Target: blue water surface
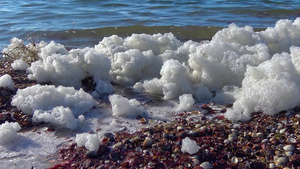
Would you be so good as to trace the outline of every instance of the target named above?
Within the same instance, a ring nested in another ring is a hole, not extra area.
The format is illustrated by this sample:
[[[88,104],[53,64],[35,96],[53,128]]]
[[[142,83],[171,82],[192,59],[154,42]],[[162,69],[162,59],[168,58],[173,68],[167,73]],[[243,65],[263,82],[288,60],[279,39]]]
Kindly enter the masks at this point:
[[[36,36],[45,36],[47,32],[64,31],[75,29],[76,30],[87,30],[111,27],[119,28],[138,25],[150,27],[159,31],[162,27],[169,26],[185,27],[187,26],[210,27],[227,27],[231,22],[241,26],[249,25],[255,28],[265,28],[274,25],[277,20],[282,19],[294,19],[300,15],[300,6],[298,0],[235,0],[153,0],[146,0],[142,1],[136,0],[117,0],[113,1],[95,0],[30,0],[32,1],[22,0],[15,1],[9,0],[1,0],[0,5],[0,48],[8,44],[10,39],[13,37],[25,38],[37,32],[43,31],[44,33]],[[128,30],[118,29],[123,32]]]

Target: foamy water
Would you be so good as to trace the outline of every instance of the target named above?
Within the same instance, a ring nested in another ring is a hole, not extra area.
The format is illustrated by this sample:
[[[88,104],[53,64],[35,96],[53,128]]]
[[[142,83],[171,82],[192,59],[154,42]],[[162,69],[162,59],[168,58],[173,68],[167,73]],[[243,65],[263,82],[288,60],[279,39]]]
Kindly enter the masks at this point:
[[[54,85],[38,85],[18,91],[11,103],[28,115],[32,115],[35,122],[45,122],[45,126],[51,125],[57,128],[55,132],[48,132],[46,127],[33,131],[20,131],[16,123],[2,124],[0,133],[9,136],[1,140],[0,151],[0,161],[4,168],[44,168],[56,164],[58,149],[72,141],[92,151],[96,150],[103,133],[124,130],[132,132],[146,125],[139,124],[135,117],[142,116],[154,123],[171,120],[175,114],[181,111],[201,110],[199,105],[210,102],[222,105],[233,104],[232,108],[227,110],[225,117],[234,121],[246,121],[251,119],[251,113],[259,111],[272,115],[284,110],[288,110],[300,105],[300,72],[299,68],[300,46],[300,19],[293,20],[299,15],[299,7],[295,1],[281,2],[265,1],[228,2],[209,1],[201,3],[193,1],[164,1],[166,2],[147,1],[143,4],[133,1],[119,1],[118,3],[91,1],[76,1],[66,0],[47,4],[42,1],[21,2],[7,1],[0,2],[1,19],[1,45],[4,53],[16,54],[18,44],[23,42],[29,34],[37,42],[35,47],[39,52],[39,60],[29,65],[20,60],[13,63],[14,69],[27,69],[28,77],[40,83],[48,82]],[[82,91],[82,79],[91,76],[96,88],[92,91]],[[0,77],[0,86],[14,89],[11,79],[8,75]],[[91,131],[97,134],[86,134]],[[26,57],[26,53],[20,53]],[[32,50],[33,46],[28,45]]]
[[[2,160],[10,160],[4,164],[31,165],[40,167],[49,166],[49,159],[41,163],[36,162],[41,158],[47,159],[69,140],[75,140],[80,146],[84,146],[91,151],[97,150],[99,140],[106,131],[113,131],[126,130],[132,132],[143,126],[136,119],[137,115],[157,122],[171,120],[178,111],[189,111],[196,110],[201,111],[198,106],[204,103],[212,102],[223,105],[233,104],[232,108],[228,109],[224,115],[228,119],[235,121],[246,121],[251,119],[251,113],[259,111],[270,115],[274,115],[284,110],[292,109],[300,104],[300,72],[299,68],[300,40],[300,17],[295,20],[279,20],[274,27],[270,27],[263,31],[255,32],[251,26],[239,27],[233,24],[219,31],[213,36],[211,41],[198,42],[192,41],[180,41],[171,33],[150,35],[146,34],[136,34],[123,38],[116,35],[106,37],[93,47],[89,47],[67,50],[64,45],[53,41],[49,43],[41,42],[34,46],[27,45],[39,49],[39,60],[32,63],[27,69],[28,77],[40,83],[49,82],[54,85],[37,85],[19,90],[13,99],[11,104],[22,110],[25,114],[32,115],[35,122],[44,122],[55,126],[58,130],[54,134],[47,134],[43,129],[39,129],[39,135],[32,131],[19,133],[14,128],[12,123],[1,127],[13,138],[7,146],[7,140],[1,146]],[[94,91],[83,91],[81,81],[87,77],[92,77],[95,87]],[[3,52],[10,52],[11,56],[20,52],[16,47],[22,40],[14,38],[9,46]],[[9,76],[1,79],[2,86],[12,87]],[[25,63],[21,60],[14,62],[14,68],[24,68]],[[56,147],[49,152],[47,144]],[[18,157],[21,156],[28,158],[26,163]],[[24,138],[28,143],[19,144]],[[92,130],[97,134],[87,134]]]

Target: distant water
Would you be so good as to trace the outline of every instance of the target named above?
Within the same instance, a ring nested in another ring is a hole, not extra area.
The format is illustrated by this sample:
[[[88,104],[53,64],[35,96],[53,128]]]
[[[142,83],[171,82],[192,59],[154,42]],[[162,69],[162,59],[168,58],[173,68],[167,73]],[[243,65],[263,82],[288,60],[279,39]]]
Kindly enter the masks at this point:
[[[293,20],[300,15],[300,5],[298,0],[210,0],[146,0],[142,1],[134,0],[118,0],[114,1],[92,0],[55,0],[51,1],[39,0],[20,0],[16,1],[10,0],[1,0],[0,5],[0,49],[4,48],[12,37],[16,37],[25,39],[29,36],[34,37],[36,41],[45,40],[47,41],[54,40],[70,47],[80,47],[93,45],[104,37],[114,34],[125,36],[134,33],[159,33],[172,32],[181,40],[191,39],[195,40],[210,39],[216,31],[223,27],[227,27],[231,22],[241,26],[249,25],[255,28],[265,28],[270,26],[274,26],[275,22],[280,19],[289,19]]]

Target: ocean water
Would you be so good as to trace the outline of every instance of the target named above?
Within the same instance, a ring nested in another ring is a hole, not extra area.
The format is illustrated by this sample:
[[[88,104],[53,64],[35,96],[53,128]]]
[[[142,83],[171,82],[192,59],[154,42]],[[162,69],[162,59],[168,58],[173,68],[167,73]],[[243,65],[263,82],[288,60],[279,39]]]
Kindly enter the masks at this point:
[[[3,168],[43,168],[50,167],[57,163],[59,149],[68,144],[76,142],[90,150],[95,150],[104,132],[113,132],[123,130],[133,132],[144,126],[135,119],[136,115],[143,116],[153,123],[172,120],[179,111],[202,111],[201,104],[213,102],[218,104],[212,107],[217,111],[211,118],[218,114],[234,121],[246,121],[251,119],[251,113],[260,111],[266,114],[273,115],[285,110],[290,111],[300,103],[300,10],[297,1],[278,1],[273,0],[255,1],[169,1],[108,1],[84,0],[40,1],[11,1],[1,0],[0,5],[0,43],[2,48],[11,55],[23,55],[25,59],[28,53],[16,48],[21,41],[31,37],[36,43],[35,47],[40,49],[39,60],[30,65],[19,59],[11,65],[16,69],[27,69],[28,77],[42,84],[49,82],[55,85],[37,85],[18,91],[12,100],[11,104],[22,110],[25,114],[32,115],[35,122],[44,122],[45,126],[33,131],[19,131],[18,125],[14,123],[1,124],[0,136],[0,162]],[[82,80],[87,77],[91,77],[96,86],[94,91],[82,91]],[[0,85],[12,85],[10,77],[0,78]],[[47,132],[47,124],[56,127],[55,132]],[[228,104],[233,105],[224,114],[221,110]],[[91,136],[90,131],[97,133]]]
[[[274,26],[275,22],[280,19],[289,19],[293,20],[300,15],[300,6],[297,0],[290,0],[286,1],[280,0],[212,0],[208,1],[204,0],[165,0],[161,1],[155,0],[147,0],[143,1],[133,0],[118,0],[114,1],[92,0],[56,0],[52,1],[36,0],[29,1],[25,0],[12,1],[10,0],[1,0],[0,5],[0,49],[4,48],[12,37],[17,37],[23,39],[28,37],[32,37],[37,41],[45,40],[47,41],[54,40],[62,43],[70,47],[80,47],[93,45],[104,37],[114,34],[122,36],[126,36],[135,33],[162,33],[171,32],[178,38],[182,40],[192,39],[197,40],[210,39],[220,28],[227,27],[230,23],[234,23],[239,26],[249,25],[255,28],[266,28],[270,26]]]

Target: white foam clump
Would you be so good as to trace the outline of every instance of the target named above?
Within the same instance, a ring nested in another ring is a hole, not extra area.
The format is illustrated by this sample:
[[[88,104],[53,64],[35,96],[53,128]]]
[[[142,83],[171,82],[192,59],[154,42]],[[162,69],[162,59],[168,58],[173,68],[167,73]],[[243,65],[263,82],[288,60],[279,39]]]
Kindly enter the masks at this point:
[[[84,116],[82,115],[79,116],[78,119],[74,117],[74,115],[71,109],[68,107],[56,106],[58,107],[55,107],[51,110],[47,111],[39,110],[35,110],[34,113],[32,120],[35,122],[44,122],[49,123],[60,128],[65,128],[73,130],[78,128],[80,121],[81,123],[84,119]]]
[[[28,70],[26,69],[30,67],[26,62],[21,59],[18,59],[14,61],[11,65],[14,70]]]
[[[57,85],[72,86],[77,88],[81,87],[81,81],[85,78],[89,76],[93,77],[95,84],[99,80],[106,81],[110,81],[111,77],[109,73],[111,65],[109,59],[105,55],[95,51],[93,48],[74,49],[67,51],[63,45],[56,43],[52,41],[49,44],[42,48],[39,54],[40,60],[33,62],[28,70],[29,74],[29,79],[35,80],[39,83],[44,82],[51,82]]]
[[[193,98],[192,94],[184,94],[180,96],[179,97],[179,103],[176,108],[175,111],[179,112],[182,111],[190,111],[192,109],[195,102],[195,100]]]
[[[17,131],[21,130],[21,129],[20,125],[16,122],[7,122],[6,120],[6,122],[0,125],[0,144],[3,145],[4,145],[11,142],[15,141],[18,137]]]
[[[263,111],[268,114],[274,114],[281,110],[289,108],[298,104],[297,99],[289,104],[282,100],[289,96],[289,93],[281,98],[277,97],[271,92],[263,92],[265,88],[257,86],[270,85],[276,88],[278,93],[276,96],[283,94],[285,90],[297,92],[299,83],[294,80],[294,74],[288,70],[283,74],[291,75],[291,79],[286,76],[280,83],[284,88],[277,87],[275,81],[281,78],[282,74],[276,72],[276,76],[267,73],[269,68],[279,71],[277,62],[272,59],[278,55],[290,55],[292,62],[298,74],[298,51],[295,47],[300,45],[300,18],[293,20],[279,20],[275,26],[256,33],[251,26],[239,27],[233,24],[217,32],[209,42],[198,43],[193,41],[181,42],[175,38],[172,33],[151,35],[143,34],[134,34],[126,38],[122,38],[115,35],[103,38],[94,48],[73,49],[68,52],[64,46],[53,42],[41,47],[39,55],[40,60],[32,63],[28,70],[30,79],[40,82],[49,81],[57,85],[73,86],[79,88],[81,84],[81,80],[89,76],[93,77],[96,84],[96,90],[98,94],[110,94],[114,91],[111,82],[132,86],[138,90],[153,94],[162,95],[164,99],[177,99],[183,94],[192,94],[194,98],[202,102],[207,102],[211,101],[223,104],[233,104],[234,112],[241,112],[245,118],[250,117],[252,111]],[[264,74],[260,76],[255,75],[256,69]],[[265,69],[266,65],[273,65]],[[265,98],[272,98],[268,102]],[[274,108],[269,108],[278,103]],[[242,94],[248,94],[247,98]]]
[[[13,80],[12,82],[12,77],[8,74],[6,74],[0,77],[0,87],[9,88],[7,89],[14,90],[15,88],[15,86]]]
[[[77,144],[77,146],[81,147],[85,146],[84,147],[90,151],[97,151],[99,147],[99,145],[100,143],[98,134],[82,133],[80,134],[76,134],[76,136],[75,140]]]
[[[181,150],[184,154],[186,152],[190,154],[194,154],[198,152],[200,149],[201,148],[197,145],[196,141],[192,140],[188,137],[185,137],[182,141],[182,146]]]
[[[126,117],[147,116],[148,114],[148,113],[141,105],[136,99],[130,99],[130,100],[120,95],[114,94],[109,96],[109,100],[112,106],[112,112],[113,116]]]
[[[73,87],[66,87],[60,86],[56,87],[53,85],[47,85],[43,86],[38,84],[24,89],[19,89],[16,94],[13,98],[11,104],[18,107],[22,112],[26,114],[33,115],[35,110],[40,110],[47,111],[52,109],[58,106],[69,107],[72,111],[76,118],[77,117],[90,110],[94,106],[96,105],[96,101],[92,97],[92,96],[81,89],[76,91]]]
[[[264,112],[265,114],[274,115],[283,110],[295,107],[300,104],[300,73],[297,69],[299,62],[295,63],[299,59],[300,47],[291,47],[291,55],[287,53],[276,54],[269,60],[264,62],[256,67],[249,67],[246,72],[242,83],[242,87],[239,92],[235,96],[236,100],[233,105],[233,108],[228,110],[225,114],[225,117],[232,120],[249,120],[252,112]]]

